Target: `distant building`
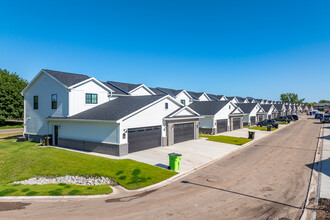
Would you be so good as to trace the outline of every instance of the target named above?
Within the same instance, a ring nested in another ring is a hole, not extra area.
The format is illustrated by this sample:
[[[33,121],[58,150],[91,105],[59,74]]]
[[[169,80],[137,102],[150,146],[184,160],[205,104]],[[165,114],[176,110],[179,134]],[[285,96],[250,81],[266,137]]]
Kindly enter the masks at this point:
[[[330,110],[330,103],[314,103],[313,106],[315,110],[322,111]]]

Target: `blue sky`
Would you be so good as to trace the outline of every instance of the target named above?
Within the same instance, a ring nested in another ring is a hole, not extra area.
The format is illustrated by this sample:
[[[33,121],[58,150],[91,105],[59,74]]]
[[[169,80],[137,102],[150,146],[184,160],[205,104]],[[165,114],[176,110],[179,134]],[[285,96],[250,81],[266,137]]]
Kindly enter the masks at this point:
[[[29,81],[43,68],[86,74],[104,81],[109,80],[136,83],[143,83],[151,87],[166,87],[206,92],[231,96],[249,96],[260,98],[278,100],[281,93],[294,92],[308,101],[317,101],[330,98],[330,0],[320,1],[253,1],[239,0],[215,1],[124,1],[10,1],[0,1],[0,67],[19,74]]]

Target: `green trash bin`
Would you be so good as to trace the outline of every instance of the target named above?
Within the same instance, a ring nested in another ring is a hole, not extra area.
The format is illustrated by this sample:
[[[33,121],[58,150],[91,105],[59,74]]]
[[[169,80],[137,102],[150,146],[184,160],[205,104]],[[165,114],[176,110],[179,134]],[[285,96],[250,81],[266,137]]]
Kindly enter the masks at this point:
[[[255,131],[248,131],[248,139],[254,139],[255,135]]]
[[[168,154],[169,156],[169,169],[173,170],[174,171],[178,171],[180,168],[180,163],[182,156],[182,154],[172,153]]]

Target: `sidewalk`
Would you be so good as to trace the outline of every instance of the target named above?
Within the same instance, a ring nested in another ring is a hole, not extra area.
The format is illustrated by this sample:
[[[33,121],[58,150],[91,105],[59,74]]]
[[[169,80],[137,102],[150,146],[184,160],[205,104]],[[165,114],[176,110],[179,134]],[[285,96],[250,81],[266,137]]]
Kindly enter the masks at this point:
[[[320,198],[326,198],[330,199],[330,124],[324,124],[323,146],[323,149],[321,161],[322,162],[321,167],[321,175],[320,194]]]

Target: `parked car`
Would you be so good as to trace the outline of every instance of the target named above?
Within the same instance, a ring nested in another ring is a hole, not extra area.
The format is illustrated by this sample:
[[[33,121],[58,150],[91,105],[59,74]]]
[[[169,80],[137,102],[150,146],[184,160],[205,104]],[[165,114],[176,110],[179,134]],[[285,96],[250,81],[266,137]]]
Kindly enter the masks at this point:
[[[323,123],[330,123],[330,115],[328,114],[327,114],[322,118],[319,120]]]
[[[330,110],[327,110],[326,109],[325,114],[330,113]]]
[[[276,122],[276,120],[264,120],[262,121],[258,123],[257,122],[257,126],[261,126],[259,127],[271,125],[273,127],[277,127],[278,125]]]
[[[294,121],[294,118],[290,115],[285,116],[291,121]]]
[[[295,120],[299,120],[299,117],[296,115],[291,115],[291,117]]]
[[[280,116],[276,118],[275,117],[275,121],[284,122],[290,123],[290,120],[285,116]]]
[[[315,119],[319,119],[323,118],[323,114],[321,114],[317,113],[316,115],[315,113]]]

